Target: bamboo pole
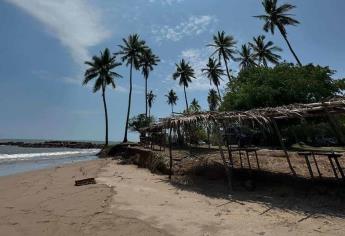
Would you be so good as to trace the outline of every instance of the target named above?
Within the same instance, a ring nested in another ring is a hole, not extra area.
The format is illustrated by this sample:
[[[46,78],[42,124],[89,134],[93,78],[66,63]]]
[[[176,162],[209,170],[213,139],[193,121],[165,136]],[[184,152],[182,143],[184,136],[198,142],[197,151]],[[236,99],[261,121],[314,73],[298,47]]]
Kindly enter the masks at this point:
[[[169,134],[169,159],[170,157],[169,166],[169,178],[171,181],[172,171],[172,136],[171,138],[172,132],[172,128],[170,125]]]
[[[228,182],[228,188],[231,193],[233,191],[232,184],[232,170],[230,166],[229,167],[226,161],[222,147],[223,145],[223,141],[220,132],[218,124],[214,120],[215,127],[214,131],[215,130],[217,138],[219,150],[224,167]]]
[[[271,119],[271,121],[272,123],[279,140],[280,143],[285,155],[290,169],[293,175],[296,176],[296,174],[295,170],[294,170],[290,160],[290,158],[284,143],[279,129],[277,125],[275,120],[273,119]]]

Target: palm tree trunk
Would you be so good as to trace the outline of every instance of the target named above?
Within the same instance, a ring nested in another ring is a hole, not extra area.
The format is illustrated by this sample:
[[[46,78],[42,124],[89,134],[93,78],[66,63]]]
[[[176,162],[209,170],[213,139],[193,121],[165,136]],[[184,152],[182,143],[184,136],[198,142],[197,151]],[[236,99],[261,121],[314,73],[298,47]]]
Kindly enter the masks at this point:
[[[224,57],[223,58],[225,65],[227,74],[229,81],[230,82],[231,82],[231,78],[230,73],[229,71],[227,62]]]
[[[147,81],[148,79],[145,75],[145,104],[146,110],[145,111],[146,117],[147,119],[148,110],[147,95]]]
[[[149,107],[148,110],[148,117],[151,117],[150,113],[151,109],[151,107]]]
[[[125,129],[125,133],[124,137],[123,142],[127,142],[128,141],[127,137],[128,127],[130,112],[131,104],[132,88],[132,73],[133,61],[131,61],[130,70],[130,86],[128,102],[128,108],[126,122]]]
[[[188,104],[186,92],[186,88],[184,84],[184,91],[186,106],[186,110],[188,113]]]
[[[281,29],[279,29],[281,34],[282,34],[282,35],[288,46],[291,52],[299,65],[300,66],[302,66],[302,64],[298,58],[296,54],[292,48],[291,44],[290,43],[287,38],[286,34],[284,33],[283,32]]]
[[[102,95],[104,108],[105,114],[105,146],[108,146],[108,117],[107,108],[105,96],[105,90],[103,87]]]
[[[172,116],[174,112],[173,109],[173,105],[171,105],[172,112]]]

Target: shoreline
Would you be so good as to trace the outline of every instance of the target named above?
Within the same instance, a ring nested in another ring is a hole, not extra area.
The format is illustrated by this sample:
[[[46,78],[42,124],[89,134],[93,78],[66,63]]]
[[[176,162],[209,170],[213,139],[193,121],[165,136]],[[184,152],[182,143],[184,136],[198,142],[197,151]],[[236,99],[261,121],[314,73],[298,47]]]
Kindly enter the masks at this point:
[[[78,187],[74,186],[74,180],[82,178],[93,178],[98,176],[109,161],[105,159],[97,159],[99,160],[81,162],[72,164],[68,164],[51,168],[12,175],[0,177],[0,232],[5,235],[29,235],[27,236],[51,235],[130,235],[134,232],[141,232],[141,235],[168,235],[162,230],[156,229],[144,222],[134,218],[130,218],[115,214],[109,214],[109,209],[110,203],[114,194],[114,189],[100,183],[93,185],[80,186]],[[130,229],[127,225],[131,225]]]
[[[92,142],[72,141],[44,141],[34,142],[14,141],[0,142],[0,145],[9,146],[27,147],[32,148],[65,148],[86,149],[101,149],[105,146],[102,144],[97,144]]]
[[[327,212],[324,201],[314,201],[310,203],[310,199],[287,194],[283,196],[274,196],[267,192],[260,190],[253,192],[238,190],[230,197],[226,191],[226,187],[222,181],[210,181],[198,179],[193,179],[182,183],[175,179],[169,181],[168,176],[153,174],[148,170],[134,165],[124,164],[119,160],[112,160],[108,158],[63,165],[52,168],[8,176],[0,177],[0,231],[5,235],[112,235],[210,235],[322,235],[344,235],[345,217]],[[83,178],[96,178],[97,184],[75,187],[74,180]]]

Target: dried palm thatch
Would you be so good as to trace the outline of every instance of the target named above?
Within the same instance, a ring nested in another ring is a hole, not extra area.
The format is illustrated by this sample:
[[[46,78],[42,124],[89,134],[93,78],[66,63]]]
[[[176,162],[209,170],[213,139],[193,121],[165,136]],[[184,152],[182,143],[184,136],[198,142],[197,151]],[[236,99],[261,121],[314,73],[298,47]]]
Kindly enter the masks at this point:
[[[206,125],[211,122],[222,123],[241,123],[245,121],[250,121],[263,126],[270,126],[272,120],[291,119],[302,119],[310,117],[319,117],[324,116],[327,114],[345,114],[345,97],[335,97],[322,102],[305,104],[293,104],[285,106],[254,109],[246,111],[213,112],[204,112],[192,113],[183,115],[164,118],[161,118],[159,122],[154,124],[149,127],[143,129],[143,131],[152,132],[158,131],[169,127],[175,128],[181,126],[199,123]]]

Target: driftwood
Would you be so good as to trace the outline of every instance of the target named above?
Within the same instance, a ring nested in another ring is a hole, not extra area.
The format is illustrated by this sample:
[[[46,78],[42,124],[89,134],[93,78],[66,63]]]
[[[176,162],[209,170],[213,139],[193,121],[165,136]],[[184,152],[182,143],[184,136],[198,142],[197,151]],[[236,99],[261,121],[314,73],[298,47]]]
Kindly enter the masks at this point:
[[[85,178],[87,179],[76,180],[75,182],[75,186],[79,186],[92,184],[96,184],[96,182],[94,178]]]

